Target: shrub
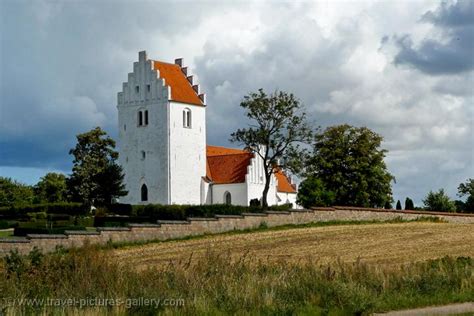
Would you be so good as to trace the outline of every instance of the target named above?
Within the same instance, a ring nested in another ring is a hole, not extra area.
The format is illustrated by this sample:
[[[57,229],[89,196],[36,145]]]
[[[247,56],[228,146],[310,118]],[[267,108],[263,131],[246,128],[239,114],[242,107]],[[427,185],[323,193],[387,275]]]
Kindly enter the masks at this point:
[[[59,214],[64,214],[76,216],[81,215],[85,215],[89,212],[88,208],[80,203],[70,203],[62,202],[60,203],[49,203],[41,204],[21,205],[17,205],[6,207],[0,207],[0,215],[6,216],[10,216],[19,217],[27,215],[29,213],[36,213]]]
[[[133,209],[131,204],[115,203],[106,206],[106,210],[110,213],[111,213],[119,215],[126,215],[130,216],[134,215],[133,213]]]
[[[94,227],[122,226],[126,226],[126,223],[140,223],[155,222],[158,220],[185,220],[189,217],[212,217],[216,215],[239,215],[246,212],[255,213],[262,212],[261,206],[245,206],[218,204],[210,205],[164,205],[158,204],[136,205],[131,206],[131,212],[127,203],[124,207],[117,207],[118,212],[123,214],[127,213],[132,215],[127,217],[113,216],[96,216],[94,220]],[[291,203],[282,205],[269,207],[270,210],[281,211],[287,211],[293,207]]]

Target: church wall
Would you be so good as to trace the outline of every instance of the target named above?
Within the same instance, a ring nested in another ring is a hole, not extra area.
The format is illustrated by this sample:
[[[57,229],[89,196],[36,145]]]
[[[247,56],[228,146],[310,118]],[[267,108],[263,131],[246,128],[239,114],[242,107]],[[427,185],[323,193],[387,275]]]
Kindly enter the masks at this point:
[[[118,92],[119,152],[119,162],[124,169],[126,189],[129,191],[127,196],[120,198],[120,202],[133,204],[154,203],[168,204],[168,170],[167,125],[169,88],[164,86],[165,82],[159,78],[157,71],[152,69],[151,61],[147,60],[145,52],[140,52],[139,61],[134,63],[133,72],[128,74],[128,81],[124,83],[122,92]],[[138,126],[138,114],[139,110],[148,111],[148,126]],[[146,184],[148,191],[148,202],[141,202],[141,184]],[[145,159],[141,154],[145,151]]]
[[[280,200],[280,201],[276,204],[281,205],[288,203],[288,202],[292,204],[294,208],[300,208],[300,206],[296,204],[296,198],[297,194],[295,193],[281,192],[277,192],[277,195]]]
[[[225,203],[224,199],[224,195],[227,191],[231,193],[231,205],[240,205],[245,206],[249,205],[249,201],[247,197],[247,188],[246,183],[233,183],[231,184],[212,184],[212,204],[223,204]]]
[[[170,102],[170,141],[170,188],[171,204],[201,204],[201,179],[206,173],[206,123],[205,112],[206,108],[203,106],[192,105],[176,102]],[[186,109],[191,110],[191,128],[183,127],[183,111]]]
[[[247,188],[247,192],[248,204],[250,200],[251,200],[256,198],[260,200],[261,199],[265,184],[265,178],[263,166],[263,160],[260,156],[256,155],[251,159],[251,163],[248,167],[246,178]],[[277,204],[276,195],[276,177],[272,176],[269,190],[267,196],[267,201],[268,205],[273,205]]]

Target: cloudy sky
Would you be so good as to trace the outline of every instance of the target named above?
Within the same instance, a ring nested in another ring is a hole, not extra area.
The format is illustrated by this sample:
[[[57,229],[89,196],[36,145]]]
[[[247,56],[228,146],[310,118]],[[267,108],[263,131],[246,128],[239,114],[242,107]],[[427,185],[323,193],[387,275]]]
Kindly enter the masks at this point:
[[[455,199],[457,185],[474,175],[474,81],[474,1],[428,1],[287,2],[103,1],[24,1],[2,0],[0,7],[0,175],[9,176],[27,183],[34,183],[49,170],[68,172],[72,163],[67,151],[74,145],[75,135],[100,125],[115,138],[117,133],[116,95],[141,50],[146,50],[150,58],[171,62],[181,56],[207,94],[208,144],[228,145],[229,133],[245,124],[238,104],[244,95],[261,87],[269,91],[277,89],[293,92],[304,103],[314,125],[326,126],[343,123],[369,127],[384,136],[384,148],[389,150],[386,162],[398,181],[393,186],[395,199],[413,198],[418,205],[428,191],[443,188]]]

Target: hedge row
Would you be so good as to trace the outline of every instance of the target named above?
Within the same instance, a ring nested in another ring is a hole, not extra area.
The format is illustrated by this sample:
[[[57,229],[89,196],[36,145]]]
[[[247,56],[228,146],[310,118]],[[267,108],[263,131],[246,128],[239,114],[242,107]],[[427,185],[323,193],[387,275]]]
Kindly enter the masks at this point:
[[[72,230],[76,231],[78,230],[85,231],[86,229],[85,227],[81,226],[57,226],[55,227],[50,228],[42,227],[15,227],[14,232],[14,236],[25,236],[28,234],[63,234],[67,230]]]
[[[85,215],[89,213],[89,209],[81,203],[68,203],[64,202],[62,203],[47,203],[43,204],[21,205],[12,206],[4,207],[0,207],[0,215],[3,217],[20,217],[24,216],[29,213],[39,213],[41,212],[51,214],[79,215]]]
[[[141,205],[119,204],[113,204],[112,206],[107,208],[109,213],[141,218],[149,218],[150,221],[163,220],[184,220],[189,217],[212,217],[217,214],[224,215],[238,215],[246,212],[253,213],[263,212],[261,208],[257,206],[243,206],[219,204],[211,205],[165,205],[155,204]],[[279,206],[272,206],[268,209],[282,211],[290,209],[292,205],[283,205]]]

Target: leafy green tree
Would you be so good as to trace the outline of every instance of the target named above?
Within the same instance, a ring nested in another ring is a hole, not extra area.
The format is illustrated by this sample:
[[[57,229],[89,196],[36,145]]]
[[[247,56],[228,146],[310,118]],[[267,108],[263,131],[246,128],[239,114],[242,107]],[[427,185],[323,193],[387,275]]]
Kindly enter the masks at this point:
[[[34,196],[33,190],[31,186],[18,182],[10,178],[4,177],[0,177],[0,206],[10,206],[20,204],[30,204],[33,202]]]
[[[397,200],[396,207],[397,210],[402,210],[402,208],[400,200]]]
[[[67,191],[66,178],[64,174],[51,172],[42,177],[38,183],[34,186],[35,198],[37,201],[42,202],[54,203],[55,202],[62,202],[67,200]]]
[[[77,143],[75,148],[70,150],[70,154],[74,155],[72,175],[67,180],[68,188],[73,200],[77,201],[90,205],[106,205],[111,203],[114,198],[128,194],[122,181],[124,177],[122,168],[116,162],[119,153],[114,150],[116,142],[105,133],[101,128],[98,127],[88,132],[77,135]]]
[[[369,207],[382,207],[388,202],[393,202],[391,184],[395,179],[387,170],[384,160],[386,150],[380,148],[383,137],[365,127],[358,128],[346,124],[329,127],[323,133],[316,134],[313,153],[307,162],[306,173],[320,179],[328,190],[335,193],[335,203],[339,205],[345,205]]]
[[[405,201],[405,210],[413,210],[415,209],[413,201],[408,196]]]
[[[388,201],[385,202],[384,209],[393,209],[393,207],[390,201],[386,200]]]
[[[325,186],[321,180],[313,177],[306,178],[300,185],[297,196],[297,203],[303,207],[308,208],[314,206],[328,206],[333,205],[335,198],[334,192],[326,190]]]
[[[448,197],[444,190],[445,189],[441,189],[436,192],[430,191],[426,197],[423,201],[426,210],[433,211],[439,211],[454,212],[456,209],[455,203]]]
[[[279,168],[286,169],[296,172],[301,166],[301,156],[304,151],[300,145],[309,142],[312,136],[312,131],[306,121],[306,115],[302,110],[302,106],[299,100],[295,98],[293,94],[289,94],[280,90],[268,95],[260,88],[258,92],[252,93],[245,97],[240,106],[245,109],[249,124],[248,128],[239,129],[235,132],[231,134],[230,140],[243,145],[253,153],[259,156],[263,159],[263,164],[265,185],[262,194],[262,205],[264,209],[268,206],[267,199],[271,177]]]
[[[465,183],[461,183],[458,187],[458,196],[461,197],[467,196],[467,198],[462,207],[463,211],[466,212],[474,212],[474,179],[468,179]]]

